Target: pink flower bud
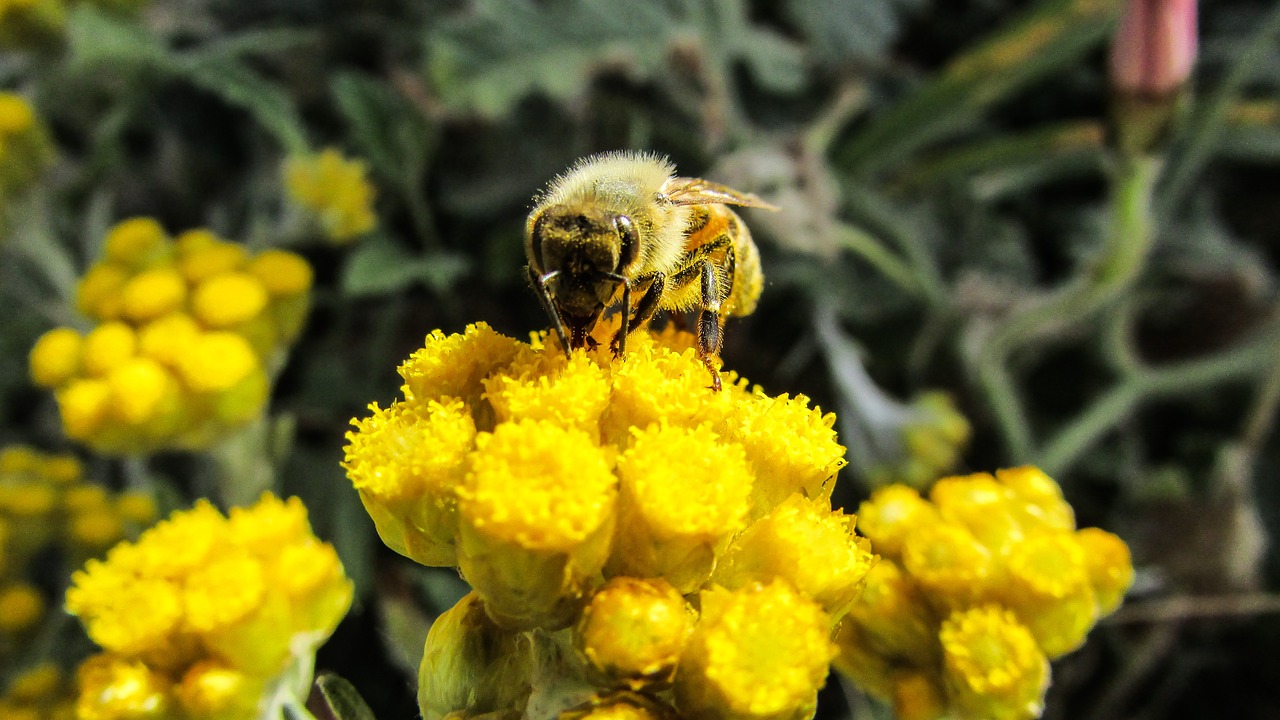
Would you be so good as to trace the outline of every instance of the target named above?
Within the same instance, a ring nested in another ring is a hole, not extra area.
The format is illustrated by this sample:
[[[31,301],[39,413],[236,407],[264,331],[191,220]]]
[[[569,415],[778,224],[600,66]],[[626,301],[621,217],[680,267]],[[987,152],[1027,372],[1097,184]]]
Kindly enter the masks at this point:
[[[1173,92],[1189,78],[1197,51],[1197,0],[1129,0],[1111,48],[1110,73],[1113,87],[1122,92],[1149,95],[1163,95]]]

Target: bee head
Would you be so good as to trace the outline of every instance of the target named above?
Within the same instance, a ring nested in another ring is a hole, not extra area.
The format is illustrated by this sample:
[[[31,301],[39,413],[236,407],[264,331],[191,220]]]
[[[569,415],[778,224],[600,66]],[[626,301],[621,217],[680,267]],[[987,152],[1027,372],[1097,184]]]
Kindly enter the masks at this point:
[[[558,271],[565,275],[583,278],[590,276],[604,276],[622,273],[635,261],[638,251],[638,239],[634,224],[629,217],[594,206],[555,205],[546,209],[535,219],[530,228],[527,248],[530,261],[543,272]]]

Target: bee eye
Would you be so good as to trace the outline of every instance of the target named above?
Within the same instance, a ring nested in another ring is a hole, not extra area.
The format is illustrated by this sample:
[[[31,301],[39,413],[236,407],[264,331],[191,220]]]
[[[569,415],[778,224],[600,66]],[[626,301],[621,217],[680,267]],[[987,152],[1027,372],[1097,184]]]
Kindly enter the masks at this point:
[[[624,215],[614,217],[614,225],[622,240],[619,262],[619,268],[631,265],[636,259],[639,248],[638,234],[634,224],[628,216]]]

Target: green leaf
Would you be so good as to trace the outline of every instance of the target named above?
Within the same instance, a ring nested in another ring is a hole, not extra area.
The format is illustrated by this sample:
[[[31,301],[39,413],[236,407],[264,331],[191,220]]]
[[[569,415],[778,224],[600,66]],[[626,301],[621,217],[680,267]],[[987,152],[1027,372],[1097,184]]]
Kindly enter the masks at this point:
[[[470,272],[470,263],[464,256],[450,253],[432,253],[414,256],[386,235],[378,234],[362,242],[349,261],[343,276],[342,288],[345,295],[355,297],[391,294],[402,291],[416,283],[421,283],[438,292],[448,290],[460,278]]]
[[[297,110],[289,95],[243,63],[230,60],[219,54],[194,53],[184,58],[179,71],[182,76],[194,84],[216,95],[229,104],[244,109],[265,129],[273,135],[290,154],[306,153],[308,147]]]
[[[880,172],[925,145],[971,127],[988,107],[1041,78],[1076,62],[1106,37],[1122,4],[1116,0],[1042,0],[1012,24],[950,62],[942,72],[874,120],[835,151],[835,164],[853,176]]]
[[[608,0],[476,0],[462,13],[433,25],[426,36],[426,74],[446,105],[457,111],[472,112],[491,117],[507,114],[520,99],[537,92],[560,102],[569,102],[588,87],[591,79],[604,71],[621,72],[638,81],[688,76],[689,70],[673,61],[713,63],[701,71],[724,78],[732,77],[733,63],[742,59],[760,83],[774,90],[795,89],[804,80],[803,57],[794,43],[750,23],[744,0],[655,0],[648,2],[619,3]]]
[[[326,673],[320,675],[316,680],[316,685],[329,709],[336,720],[376,720],[370,708],[350,682],[335,674]]]
[[[73,73],[107,65],[117,72],[127,69],[164,66],[171,61],[169,50],[160,39],[136,23],[127,22],[99,11],[89,4],[79,4],[70,15],[67,26],[67,38],[69,65]]]

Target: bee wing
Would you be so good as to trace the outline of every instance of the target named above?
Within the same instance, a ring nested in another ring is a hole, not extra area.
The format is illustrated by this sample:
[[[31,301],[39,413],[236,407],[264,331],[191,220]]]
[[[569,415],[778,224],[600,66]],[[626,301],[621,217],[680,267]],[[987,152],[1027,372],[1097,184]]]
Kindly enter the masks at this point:
[[[701,205],[710,204],[733,205],[778,210],[778,208],[753,194],[738,191],[723,185],[698,178],[674,177],[665,182],[661,190],[670,204],[677,205]]]

